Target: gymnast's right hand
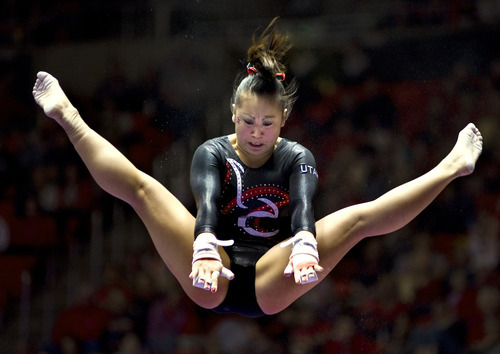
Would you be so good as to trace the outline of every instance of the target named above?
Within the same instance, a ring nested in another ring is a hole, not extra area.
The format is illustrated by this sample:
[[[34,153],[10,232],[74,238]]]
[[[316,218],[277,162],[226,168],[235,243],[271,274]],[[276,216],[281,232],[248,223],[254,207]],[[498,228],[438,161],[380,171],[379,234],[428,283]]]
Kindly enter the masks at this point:
[[[192,271],[189,276],[193,281],[193,286],[212,292],[217,292],[218,280],[219,276],[223,276],[230,280],[234,279],[234,274],[227,268],[223,266],[218,250],[218,246],[229,246],[233,244],[234,240],[222,241],[218,240],[213,234],[207,233],[201,233],[196,239],[193,245],[193,251]]]

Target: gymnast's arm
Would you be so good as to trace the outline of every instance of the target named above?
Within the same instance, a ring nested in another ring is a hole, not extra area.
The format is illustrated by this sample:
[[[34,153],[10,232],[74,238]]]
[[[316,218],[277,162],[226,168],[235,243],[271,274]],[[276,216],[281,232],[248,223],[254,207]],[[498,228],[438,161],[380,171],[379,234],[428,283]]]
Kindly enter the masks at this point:
[[[292,235],[305,231],[315,236],[316,232],[315,225],[315,220],[313,203],[318,187],[318,175],[316,169],[316,165],[314,157],[308,149],[304,148],[295,159],[290,177],[290,194],[291,224]]]
[[[220,167],[220,163],[217,158],[215,149],[206,143],[198,148],[193,157],[190,180],[193,193],[197,207],[197,215],[195,225],[195,240],[193,246],[194,251],[193,254],[192,271],[189,276],[193,281],[193,286],[209,291],[216,292],[218,285],[218,277],[222,275],[230,280],[234,278],[234,274],[227,268],[223,266],[219,251],[219,246],[228,246],[232,244],[233,240],[218,240],[215,234],[219,217],[218,202],[221,195]]]
[[[194,238],[203,233],[209,233],[215,235],[219,217],[218,202],[221,196],[221,190],[220,169],[215,149],[206,143],[199,147],[194,154],[191,167],[190,182],[192,191],[196,204],[197,209]]]
[[[313,207],[313,200],[317,190],[318,180],[314,157],[307,149],[301,147],[302,151],[298,153],[293,164],[290,179],[290,198],[292,238],[282,243],[281,248],[291,244],[292,248],[288,264],[284,271],[284,276],[289,277],[293,272],[296,283],[306,284],[318,280],[316,272],[324,269],[318,264],[319,258],[315,236],[316,231]]]

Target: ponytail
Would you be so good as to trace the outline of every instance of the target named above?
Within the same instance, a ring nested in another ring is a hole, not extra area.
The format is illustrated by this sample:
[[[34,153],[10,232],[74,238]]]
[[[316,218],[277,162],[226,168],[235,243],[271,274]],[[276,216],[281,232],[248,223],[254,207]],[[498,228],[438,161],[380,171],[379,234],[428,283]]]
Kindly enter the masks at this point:
[[[276,16],[263,32],[257,37],[255,33],[252,37],[252,45],[247,52],[247,61],[259,72],[264,76],[270,79],[274,78],[276,74],[280,73],[285,71],[286,67],[281,61],[291,47],[288,41],[288,36],[280,34],[274,27],[278,19]]]
[[[280,34],[275,28],[278,18],[274,18],[264,31],[259,35],[254,34],[252,37],[252,46],[248,49],[247,54],[246,76],[236,85],[231,102],[231,106],[238,105],[240,96],[243,92],[247,92],[258,95],[274,96],[281,105],[283,110],[287,111],[287,118],[296,99],[295,95],[297,90],[295,81],[285,86],[283,82],[286,77],[286,68],[282,61],[285,55],[291,47],[288,40],[288,36]]]

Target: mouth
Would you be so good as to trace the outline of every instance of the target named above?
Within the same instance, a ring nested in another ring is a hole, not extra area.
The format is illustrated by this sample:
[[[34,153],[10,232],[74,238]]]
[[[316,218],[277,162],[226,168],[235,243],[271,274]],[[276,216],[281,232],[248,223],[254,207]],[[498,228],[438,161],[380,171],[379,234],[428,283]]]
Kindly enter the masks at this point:
[[[261,143],[255,143],[249,142],[249,145],[254,148],[259,148],[263,146],[265,144]]]

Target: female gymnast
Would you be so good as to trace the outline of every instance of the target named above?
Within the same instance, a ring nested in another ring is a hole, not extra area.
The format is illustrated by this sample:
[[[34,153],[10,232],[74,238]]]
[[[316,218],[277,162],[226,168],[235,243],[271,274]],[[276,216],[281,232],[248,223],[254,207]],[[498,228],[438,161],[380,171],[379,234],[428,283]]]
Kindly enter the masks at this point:
[[[159,182],[139,170],[111,144],[88,126],[62,90],[57,79],[45,72],[39,72],[33,90],[34,99],[48,117],[52,118],[62,127],[97,183],[107,192],[131,205],[145,225],[160,256],[188,295],[197,305],[222,313],[234,312],[250,317],[275,314],[283,310],[327,276],[349,250],[364,238],[393,232],[406,225],[431,203],[446,186],[456,178],[472,173],[482,149],[482,135],[471,122],[462,130],[453,149],[439,164],[427,173],[388,192],[375,200],[339,210],[315,222],[312,207],[318,176],[312,154],[299,144],[280,137],[280,132],[290,114],[295,98],[293,85],[284,85],[285,73],[281,60],[289,48],[287,37],[276,31],[272,22],[253,42],[249,50],[247,71],[235,89],[231,103],[235,133],[209,140],[200,146],[194,154],[191,173],[191,185],[197,205],[196,218]]]

